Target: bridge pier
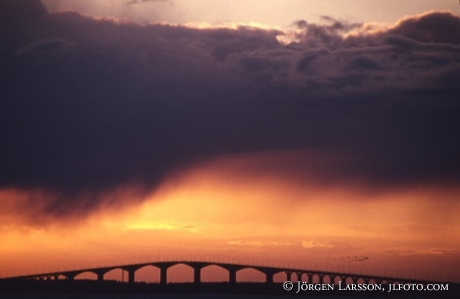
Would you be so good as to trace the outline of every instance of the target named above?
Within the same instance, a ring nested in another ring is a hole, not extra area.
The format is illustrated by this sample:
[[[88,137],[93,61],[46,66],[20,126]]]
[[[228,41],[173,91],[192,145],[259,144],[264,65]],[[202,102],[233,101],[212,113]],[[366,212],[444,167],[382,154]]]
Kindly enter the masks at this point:
[[[302,277],[303,273],[302,272],[298,272],[296,273],[297,275],[297,281],[302,282]]]
[[[273,282],[273,274],[269,273],[265,273],[266,275],[266,283],[271,284],[273,284],[274,280]]]
[[[326,275],[322,274],[317,274],[319,279],[319,284],[323,284],[324,282],[324,276]]]
[[[131,283],[135,283],[135,270],[128,270],[128,282]]]
[[[311,273],[307,273],[308,280],[308,284],[309,282],[310,284],[313,283],[313,274]]]
[[[160,284],[167,284],[167,269],[169,268],[164,267],[160,267]]]
[[[196,284],[200,283],[201,281],[201,267],[193,267],[194,271],[194,281],[192,281]]]
[[[167,282],[168,277],[168,273],[167,273],[169,268],[175,264],[173,263],[169,263],[159,264],[160,263],[154,265],[154,266],[160,269],[160,284],[162,285],[166,285],[168,281]]]
[[[71,281],[75,280],[75,276],[77,275],[71,274],[67,274],[66,277],[67,280]]]
[[[100,272],[98,273],[97,274],[97,281],[103,281],[104,279],[104,273]]]
[[[292,272],[290,271],[285,271],[286,273],[287,279],[285,280],[289,281],[292,281]]]
[[[234,270],[228,270],[229,274],[229,283],[233,283],[232,284],[236,283],[236,272],[238,271]]]

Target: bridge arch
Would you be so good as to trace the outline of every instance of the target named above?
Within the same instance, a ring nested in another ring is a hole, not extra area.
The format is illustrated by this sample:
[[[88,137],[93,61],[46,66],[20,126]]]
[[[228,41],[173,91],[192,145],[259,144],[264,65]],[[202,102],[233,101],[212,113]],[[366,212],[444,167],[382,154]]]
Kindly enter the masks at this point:
[[[56,275],[52,275],[51,278],[53,280],[61,280],[66,279],[66,276],[62,274],[54,274]]]
[[[355,284],[357,280],[357,279],[350,276],[346,276],[345,281],[343,281],[343,283],[348,284]]]
[[[141,282],[156,283],[160,282],[161,268],[154,264],[146,264],[130,271],[134,271],[135,278],[134,278],[136,282]],[[124,277],[125,281],[127,281],[129,273],[129,269],[128,271],[126,268]]]
[[[265,282],[267,278],[266,276],[267,276],[265,272],[263,272],[260,268],[256,267],[248,266],[246,266],[236,271],[238,275],[236,282]]]
[[[99,275],[95,272],[90,270],[87,270],[76,273],[76,274],[73,278],[73,279],[78,280],[97,280],[98,276]]]
[[[236,271],[231,269],[229,269],[219,264],[208,264],[210,265],[206,265],[201,268],[201,281],[204,282],[230,282],[231,280],[230,276],[231,276],[232,271],[233,273],[234,271],[236,276]]]
[[[341,280],[343,285],[344,284],[343,279],[341,276],[337,275],[335,275],[331,283],[338,285],[338,284]]]
[[[178,262],[171,265],[166,269],[167,280],[168,284],[170,282],[176,283],[185,282],[193,282],[195,277],[196,273],[195,269],[191,264],[182,262]]]
[[[122,281],[123,276],[123,272],[121,271],[125,271],[120,267],[115,267],[117,268],[112,268],[106,271],[103,275],[103,279],[106,280],[111,280]]]
[[[324,283],[323,279],[324,277],[324,275],[322,274],[315,273],[312,275],[312,279],[311,282],[308,283]]]
[[[335,277],[334,275],[326,274],[323,277],[323,281],[320,283],[329,284],[333,284],[334,282],[334,277]]]
[[[273,281],[277,283],[281,283],[287,281],[294,281],[296,276],[294,272],[290,271],[285,271],[283,270],[273,274]]]

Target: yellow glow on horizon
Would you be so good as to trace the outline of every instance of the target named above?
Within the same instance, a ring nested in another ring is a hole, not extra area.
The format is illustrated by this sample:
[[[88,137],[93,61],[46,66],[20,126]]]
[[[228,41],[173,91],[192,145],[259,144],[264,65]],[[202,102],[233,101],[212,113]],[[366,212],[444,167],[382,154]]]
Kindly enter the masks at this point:
[[[210,257],[227,256],[254,259],[262,255],[273,260],[295,260],[326,265],[342,265],[342,257],[367,256],[365,267],[402,266],[417,269],[424,266],[419,262],[427,257],[448,261],[459,254],[460,238],[460,204],[455,200],[458,190],[446,190],[425,186],[404,190],[390,190],[373,194],[354,185],[333,185],[325,186],[308,180],[301,183],[289,179],[280,174],[268,171],[258,172],[253,170],[286,155],[291,158],[294,153],[276,153],[265,155],[255,154],[220,158],[203,165],[192,168],[178,176],[169,179],[142,204],[118,210],[99,210],[83,221],[66,225],[53,222],[43,226],[31,225],[19,219],[14,225],[3,224],[0,228],[2,243],[0,250],[0,262],[5,263],[5,269],[34,269],[65,264],[70,268],[76,263],[84,264],[88,262],[94,265],[103,261],[122,261],[126,256],[177,255],[188,256],[198,252]],[[120,188],[119,193],[132,198],[136,192],[124,192]],[[443,196],[443,204],[437,201],[438,196]]]
[[[325,189],[321,186],[299,185],[279,178],[268,176],[255,178],[241,173],[241,178],[231,177],[220,161],[213,165],[193,170],[176,181],[164,184],[162,189],[136,211],[122,220],[118,220],[115,225],[119,227],[129,228],[179,230],[198,232],[203,236],[209,238],[219,238],[225,230],[225,236],[237,238],[264,235],[318,236],[325,237],[381,238],[396,241],[422,241],[440,242],[446,239],[446,234],[454,238],[460,235],[454,231],[443,229],[454,226],[460,228],[460,221],[453,216],[460,211],[460,206],[453,199],[448,208],[439,206],[434,199],[439,192],[424,189],[401,191],[392,191],[374,195],[364,192],[340,187]],[[432,223],[423,223],[428,216]],[[307,226],[315,229],[306,230]]]

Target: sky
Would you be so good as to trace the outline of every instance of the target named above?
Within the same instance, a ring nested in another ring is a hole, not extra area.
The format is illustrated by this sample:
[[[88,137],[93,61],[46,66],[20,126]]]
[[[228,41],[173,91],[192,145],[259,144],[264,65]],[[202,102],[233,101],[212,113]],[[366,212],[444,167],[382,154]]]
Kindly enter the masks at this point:
[[[289,27],[294,21],[305,19],[319,21],[321,16],[328,16],[343,19],[354,22],[383,22],[394,23],[402,17],[421,13],[432,10],[450,10],[458,13],[458,2],[450,0],[414,0],[394,1],[376,0],[372,1],[360,0],[352,0],[348,1],[334,0],[321,1],[317,0],[273,0],[269,1],[261,0],[192,0],[153,0],[148,1],[136,0],[127,1],[121,0],[97,0],[89,2],[84,0],[43,0],[44,4],[51,11],[77,10],[86,14],[101,16],[109,16],[134,20],[141,23],[148,22],[164,22],[170,24],[205,23],[216,24],[231,22],[281,27]]]
[[[0,5],[0,74],[3,78],[0,93],[0,250],[1,276],[159,259],[205,259],[366,273],[459,281],[460,253],[460,140],[460,103],[460,21],[457,1],[371,1],[283,1],[131,1],[1,0]],[[172,270],[171,281],[191,281],[191,270],[179,265]],[[151,268],[138,273],[139,280],[154,281],[160,278]],[[225,279],[225,270],[208,269],[204,279]],[[261,279],[249,270],[239,273],[239,279]],[[120,273],[108,273],[109,278],[120,279]]]

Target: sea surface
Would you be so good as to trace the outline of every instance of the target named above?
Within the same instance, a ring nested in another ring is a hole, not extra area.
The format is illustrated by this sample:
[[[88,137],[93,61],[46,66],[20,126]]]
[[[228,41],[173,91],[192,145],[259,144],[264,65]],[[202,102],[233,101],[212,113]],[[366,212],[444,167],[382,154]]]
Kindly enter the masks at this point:
[[[281,299],[294,298],[297,296],[273,296],[267,295],[236,295],[214,294],[195,294],[191,295],[179,294],[120,294],[69,294],[65,293],[61,294],[56,293],[48,294],[30,294],[25,293],[21,294],[0,294],[0,299],[176,299],[239,299]],[[320,299],[328,298],[329,299],[338,299],[339,297],[328,297],[307,296],[309,297],[299,296],[299,298]],[[341,295],[340,299],[355,299],[356,297],[342,297]],[[361,299],[371,299],[371,297],[359,297]]]

